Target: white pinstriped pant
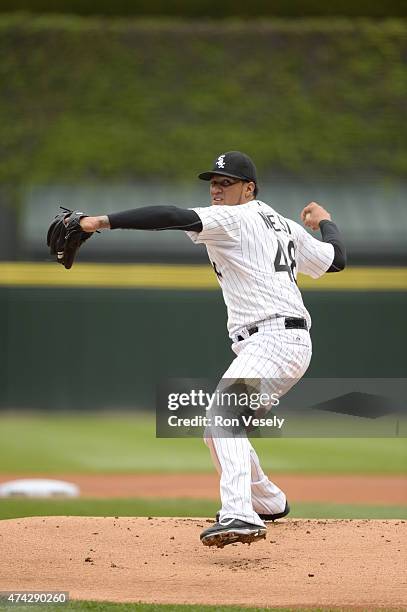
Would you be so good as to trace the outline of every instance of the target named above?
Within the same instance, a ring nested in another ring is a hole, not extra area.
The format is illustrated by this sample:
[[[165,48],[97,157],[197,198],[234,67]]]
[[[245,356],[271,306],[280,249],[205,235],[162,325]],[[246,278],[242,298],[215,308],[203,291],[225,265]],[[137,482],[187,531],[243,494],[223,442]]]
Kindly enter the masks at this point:
[[[264,525],[258,514],[273,514],[283,511],[286,503],[286,496],[263,472],[257,454],[246,436],[240,437],[219,437],[219,429],[214,437],[208,429],[205,433],[205,442],[209,447],[214,464],[220,476],[220,491],[222,506],[220,513],[220,520],[233,517],[253,524]],[[309,331],[284,328],[284,319],[259,324],[259,331],[246,339],[232,344],[232,349],[237,355],[222,378],[232,379],[262,379],[262,392],[284,394],[303,376],[309,365],[312,353],[312,347]]]

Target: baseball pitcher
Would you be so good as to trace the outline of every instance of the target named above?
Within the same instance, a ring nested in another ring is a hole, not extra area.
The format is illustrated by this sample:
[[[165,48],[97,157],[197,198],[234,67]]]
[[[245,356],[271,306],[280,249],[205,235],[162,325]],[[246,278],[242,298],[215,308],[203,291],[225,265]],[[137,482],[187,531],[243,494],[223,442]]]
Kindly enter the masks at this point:
[[[56,217],[48,232],[48,246],[58,262],[70,269],[81,245],[96,231],[104,229],[183,230],[195,244],[204,244],[222,291],[228,314],[228,331],[236,357],[221,378],[226,381],[261,380],[270,394],[284,395],[305,373],[311,360],[312,346],[310,334],[311,318],[304,305],[297,281],[298,272],[317,278],[324,274],[343,270],[346,262],[346,252],[340,232],[325,209],[315,202],[309,203],[300,213],[303,224],[315,231],[320,230],[322,240],[315,239],[298,223],[288,219],[258,198],[258,183],[255,165],[247,155],[237,151],[229,151],[218,156],[210,170],[199,174],[199,178],[209,182],[211,206],[186,209],[171,206],[151,206],[100,216],[91,217],[77,211],[67,211]],[[216,435],[210,428],[205,431],[205,439],[220,477],[221,508],[214,524],[200,535],[203,545],[221,547],[236,542],[255,542],[266,537],[266,523],[285,516],[290,512],[285,493],[265,475],[257,455],[246,435]]]

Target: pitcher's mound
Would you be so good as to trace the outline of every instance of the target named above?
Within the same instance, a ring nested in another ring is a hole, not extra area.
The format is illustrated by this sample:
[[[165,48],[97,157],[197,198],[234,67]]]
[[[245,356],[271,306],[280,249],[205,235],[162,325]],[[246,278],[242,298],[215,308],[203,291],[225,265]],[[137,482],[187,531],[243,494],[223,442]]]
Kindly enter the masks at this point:
[[[407,597],[405,576],[406,558],[406,522],[398,520],[284,520],[268,526],[267,539],[251,545],[234,544],[221,549],[204,547],[199,540],[199,533],[212,522],[205,519],[149,518],[38,517],[0,521],[0,590],[67,590],[73,599],[158,603],[233,604],[252,606],[318,606],[361,607],[366,609],[407,607]]]

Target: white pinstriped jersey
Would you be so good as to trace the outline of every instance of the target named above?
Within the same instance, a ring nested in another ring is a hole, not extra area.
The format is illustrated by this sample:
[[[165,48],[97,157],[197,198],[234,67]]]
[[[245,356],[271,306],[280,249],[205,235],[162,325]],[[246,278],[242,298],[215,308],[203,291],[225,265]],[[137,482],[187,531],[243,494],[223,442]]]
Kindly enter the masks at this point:
[[[228,311],[228,330],[231,337],[241,328],[275,316],[305,317],[310,327],[311,318],[304,304],[296,282],[298,272],[317,278],[327,271],[334,259],[334,250],[331,244],[319,241],[306,232],[298,223],[285,218],[268,205],[258,200],[254,200],[244,204],[232,206],[215,205],[201,208],[193,208],[201,219],[203,227],[201,232],[186,232],[194,243],[206,245],[209,258],[217,275]]]

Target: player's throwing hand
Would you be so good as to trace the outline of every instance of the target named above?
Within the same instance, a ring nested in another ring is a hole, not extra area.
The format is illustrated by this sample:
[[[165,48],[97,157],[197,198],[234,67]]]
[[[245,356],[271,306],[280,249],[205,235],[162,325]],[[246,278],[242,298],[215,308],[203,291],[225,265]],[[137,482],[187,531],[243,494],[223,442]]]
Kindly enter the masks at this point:
[[[331,220],[331,215],[321,206],[315,202],[311,202],[303,209],[300,216],[305,226],[309,227],[313,230],[319,230],[319,225],[322,220]]]

